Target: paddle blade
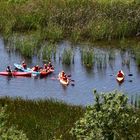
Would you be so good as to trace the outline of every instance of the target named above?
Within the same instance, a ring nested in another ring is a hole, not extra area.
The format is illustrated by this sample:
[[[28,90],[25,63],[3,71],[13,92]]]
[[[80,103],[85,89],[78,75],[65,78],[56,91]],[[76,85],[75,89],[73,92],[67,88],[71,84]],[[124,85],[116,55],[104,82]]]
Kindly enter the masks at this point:
[[[73,83],[71,83],[71,86],[75,86],[75,84]]]
[[[75,80],[70,79],[71,82],[75,82]]]

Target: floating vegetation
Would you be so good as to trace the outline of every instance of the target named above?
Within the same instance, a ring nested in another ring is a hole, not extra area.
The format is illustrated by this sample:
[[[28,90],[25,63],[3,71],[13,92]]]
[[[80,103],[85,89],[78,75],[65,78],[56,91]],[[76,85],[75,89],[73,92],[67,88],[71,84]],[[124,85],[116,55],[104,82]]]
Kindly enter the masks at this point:
[[[94,63],[94,53],[93,49],[82,49],[81,54],[81,59],[82,65],[83,63],[86,67],[91,68],[93,67]]]
[[[63,51],[62,56],[62,63],[67,65],[71,65],[69,64],[74,63],[74,56],[72,50],[73,49],[68,48],[67,50],[66,47]]]

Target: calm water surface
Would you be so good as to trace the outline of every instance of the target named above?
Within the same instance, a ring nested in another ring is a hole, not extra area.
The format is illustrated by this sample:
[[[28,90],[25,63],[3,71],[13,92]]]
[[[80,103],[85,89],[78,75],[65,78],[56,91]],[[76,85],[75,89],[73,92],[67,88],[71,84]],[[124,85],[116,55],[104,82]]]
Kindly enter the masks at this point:
[[[55,67],[55,72],[48,76],[43,78],[37,77],[25,78],[27,77],[14,77],[0,76],[0,96],[9,96],[14,97],[19,96],[26,99],[51,98],[64,101],[65,102],[78,105],[87,105],[93,103],[93,88],[100,92],[111,91],[117,89],[125,92],[129,96],[133,95],[138,94],[140,95],[140,73],[133,58],[132,54],[129,53],[129,50],[122,53],[120,50],[114,49],[107,49],[95,47],[94,48],[95,57],[98,59],[106,60],[102,67],[99,67],[96,61],[93,69],[87,70],[81,63],[81,57],[80,50],[83,45],[75,45],[73,50],[74,52],[74,56],[75,64],[73,64],[69,67],[64,65],[59,61],[59,57],[61,54],[63,49],[68,47],[72,47],[69,42],[63,42],[58,45],[56,59],[53,63]],[[0,71],[4,71],[7,65],[11,65],[14,69],[13,63],[19,63],[25,58],[16,53],[10,52],[8,48],[5,47],[4,43],[2,38],[0,38]],[[67,87],[61,85],[58,80],[52,80],[51,77],[57,77],[58,73],[63,69],[67,73],[72,75],[71,79],[75,79],[74,86],[70,85]],[[115,75],[120,68],[126,73],[125,82],[120,85],[116,82]],[[44,63],[38,59],[34,56],[33,60],[26,60],[29,67],[33,66],[36,64],[41,65]],[[129,66],[121,64],[126,60],[131,61]],[[114,57],[109,61],[108,59],[110,52]],[[129,72],[133,74],[133,76],[128,76]],[[129,81],[132,80],[132,82]]]

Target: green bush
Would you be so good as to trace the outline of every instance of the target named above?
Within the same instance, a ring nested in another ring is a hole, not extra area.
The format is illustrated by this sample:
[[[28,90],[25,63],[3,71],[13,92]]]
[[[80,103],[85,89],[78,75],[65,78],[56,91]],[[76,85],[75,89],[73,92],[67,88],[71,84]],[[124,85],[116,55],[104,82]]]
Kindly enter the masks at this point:
[[[124,95],[120,93],[116,92],[111,93],[107,94],[98,94],[94,91],[95,99],[95,104],[92,106],[87,107],[87,109],[85,114],[83,118],[76,122],[75,128],[72,128],[71,132],[70,133],[75,136],[76,136],[77,139],[88,140],[94,140],[92,139],[99,140],[133,140],[140,139],[140,133],[138,128],[140,128],[139,123],[139,118],[136,114],[134,108],[128,104],[127,105],[128,98]]]

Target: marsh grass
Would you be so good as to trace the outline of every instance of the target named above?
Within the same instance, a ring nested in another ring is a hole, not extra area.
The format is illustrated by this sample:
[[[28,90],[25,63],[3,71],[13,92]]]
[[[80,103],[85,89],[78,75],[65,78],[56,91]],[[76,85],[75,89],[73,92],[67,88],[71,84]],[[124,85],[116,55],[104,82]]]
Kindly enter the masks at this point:
[[[65,48],[62,53],[62,63],[67,65],[71,65],[72,62],[74,62],[74,55],[72,49],[68,48]]]
[[[73,126],[76,121],[77,120],[83,115],[84,111],[83,107],[77,106],[67,105],[67,104],[53,100],[28,100],[24,100],[20,98],[15,98],[15,99],[7,97],[3,97],[5,98],[0,98],[0,102],[1,106],[8,105],[8,114],[10,114],[9,121],[8,119],[9,124],[14,124],[18,125],[18,128],[24,131],[27,136],[30,140],[39,140],[48,139],[59,138],[62,134],[62,139],[66,139],[69,140],[74,139],[69,133],[70,130]]]
[[[81,1],[77,0],[73,1],[73,0],[41,0],[36,1],[30,0],[31,1],[25,0],[18,1],[13,0],[9,2],[5,1],[0,1],[0,30],[4,35],[8,37],[14,31],[23,32],[41,30],[39,31],[45,30],[43,37],[52,41],[58,41],[62,39],[67,38],[71,39],[74,41],[85,40],[87,39],[92,41],[97,40],[106,39],[108,40],[116,38],[124,38],[130,36],[135,36],[138,31],[140,26],[139,22],[140,12],[140,8],[138,0],[133,1],[131,0],[98,0],[100,1],[86,0]]]
[[[92,49],[82,49],[81,52],[81,60],[82,64],[89,68],[92,68],[94,64],[94,50]]]
[[[52,43],[47,43],[47,44],[43,46],[41,53],[41,54],[43,61],[51,61],[51,60],[53,57],[55,61],[56,57],[56,45]]]
[[[26,39],[28,38],[16,38],[15,42],[14,43],[14,49],[15,51],[19,51],[21,54],[22,55],[28,58],[32,58],[33,55],[36,47],[37,46],[37,42],[34,42],[36,41],[30,38]]]

